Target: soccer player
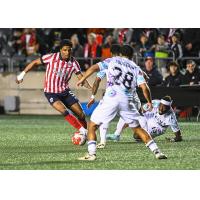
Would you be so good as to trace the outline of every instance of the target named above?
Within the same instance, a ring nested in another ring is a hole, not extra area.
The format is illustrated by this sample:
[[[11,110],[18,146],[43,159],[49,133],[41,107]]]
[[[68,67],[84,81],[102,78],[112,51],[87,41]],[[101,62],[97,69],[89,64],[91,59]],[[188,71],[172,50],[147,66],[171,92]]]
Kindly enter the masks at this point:
[[[43,64],[46,66],[46,72],[44,86],[44,93],[49,102],[53,108],[61,113],[66,118],[64,119],[70,123],[74,128],[79,130],[81,134],[87,135],[87,123],[85,119],[85,115],[79,102],[79,101],[72,92],[69,87],[68,83],[73,73],[75,73],[79,80],[83,77],[80,68],[79,63],[71,55],[72,45],[71,40],[65,39],[61,41],[60,50],[59,52],[45,55],[33,61],[25,67],[24,71],[20,73],[17,77],[16,81],[19,85],[23,80],[25,75],[34,67]],[[87,80],[83,83],[86,88],[92,89]],[[72,111],[78,118],[68,112],[68,109]]]
[[[87,107],[90,107],[95,101],[95,96],[99,87],[99,85],[101,81],[105,76],[106,78],[106,70],[102,70],[104,71],[99,71],[96,76],[96,78],[93,84],[92,89],[92,94],[89,101],[87,105]],[[106,135],[109,124],[108,123],[104,123],[99,126],[100,133],[100,142],[97,146],[97,148],[104,148],[106,143]],[[111,56],[113,57],[120,56],[120,52],[121,46],[118,44],[113,44],[111,47]],[[110,62],[110,58],[109,58],[105,61],[98,63],[98,65],[102,65]],[[101,105],[101,100],[100,103]]]
[[[145,130],[140,127],[138,119],[140,115],[134,104],[130,100],[129,96],[131,96],[132,92],[137,85],[142,89],[144,96],[148,102],[147,104],[150,108],[152,107],[151,96],[149,88],[147,85],[142,72],[140,68],[130,59],[132,59],[133,51],[132,47],[128,45],[124,45],[121,49],[121,57],[113,57],[110,61],[108,65],[94,65],[87,70],[82,79],[78,81],[77,86],[81,85],[86,78],[96,71],[100,70],[101,71],[107,69],[107,86],[105,94],[102,102],[94,111],[92,115],[89,123],[87,139],[88,139],[88,154],[85,156],[78,159],[83,160],[96,160],[96,131],[99,125],[103,123],[108,123],[116,116],[117,112],[125,121],[135,132],[143,141],[150,150],[154,153],[156,158],[161,159],[165,159],[167,158],[159,149],[157,145],[151,137]]]
[[[176,116],[171,106],[172,102],[172,100],[170,96],[166,96],[159,100],[152,100],[153,109],[149,110],[147,105],[146,104],[142,106],[143,114],[145,116],[140,119],[141,125],[152,137],[153,138],[154,138],[161,135],[163,135],[166,131],[169,126],[175,135],[175,137],[173,138],[166,138],[168,141],[173,142],[178,142],[182,141],[182,138],[180,129],[177,121]],[[107,139],[110,140],[119,141],[123,129],[127,127],[126,123],[122,118],[118,123],[117,128],[114,134],[107,135]],[[134,139],[135,137],[136,141],[141,141],[141,140],[138,136],[134,134]]]

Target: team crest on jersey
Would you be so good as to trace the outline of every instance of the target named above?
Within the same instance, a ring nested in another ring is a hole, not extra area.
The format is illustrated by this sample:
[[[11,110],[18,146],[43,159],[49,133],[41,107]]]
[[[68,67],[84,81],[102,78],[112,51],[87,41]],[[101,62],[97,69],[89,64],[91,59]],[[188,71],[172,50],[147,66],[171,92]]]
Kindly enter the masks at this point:
[[[50,103],[53,103],[54,100],[52,96],[50,99]]]

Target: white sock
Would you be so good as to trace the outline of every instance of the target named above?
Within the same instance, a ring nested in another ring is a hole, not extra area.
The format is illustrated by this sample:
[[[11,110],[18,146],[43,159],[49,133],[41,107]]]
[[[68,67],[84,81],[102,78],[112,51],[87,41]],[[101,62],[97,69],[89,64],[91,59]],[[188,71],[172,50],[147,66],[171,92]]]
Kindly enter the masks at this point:
[[[125,124],[125,122],[120,116],[119,122],[118,120],[117,128],[114,134],[118,136],[122,134],[121,133]]]
[[[106,135],[108,127],[108,124],[107,123],[103,123],[99,128],[100,134],[100,143],[106,143]]]
[[[92,155],[96,154],[96,141],[92,140],[88,141],[88,151],[89,155]]]
[[[86,131],[88,130],[83,127],[82,127],[79,129],[80,133],[84,134],[86,136],[88,131]]]
[[[155,140],[151,140],[146,144],[146,148],[147,146],[153,153],[156,152],[160,151],[157,145],[154,141]]]

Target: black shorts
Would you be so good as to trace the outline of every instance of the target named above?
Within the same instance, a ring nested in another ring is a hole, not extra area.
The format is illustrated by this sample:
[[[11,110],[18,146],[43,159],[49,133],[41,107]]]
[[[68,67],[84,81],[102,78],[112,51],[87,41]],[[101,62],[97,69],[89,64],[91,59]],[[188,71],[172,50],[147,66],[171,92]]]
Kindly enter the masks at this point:
[[[50,93],[44,92],[45,95],[48,100],[48,101],[51,105],[55,102],[57,101],[61,101],[67,108],[69,108],[74,104],[78,102],[79,102],[79,101],[70,89],[66,89],[64,92],[60,93]]]

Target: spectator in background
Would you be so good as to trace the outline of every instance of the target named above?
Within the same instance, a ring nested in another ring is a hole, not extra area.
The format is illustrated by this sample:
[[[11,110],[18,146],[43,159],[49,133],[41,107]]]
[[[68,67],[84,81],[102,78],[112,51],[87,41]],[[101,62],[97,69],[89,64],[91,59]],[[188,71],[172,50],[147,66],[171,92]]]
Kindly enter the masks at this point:
[[[101,56],[101,49],[102,51],[100,44],[99,46],[96,40],[96,34],[92,33],[91,33],[87,36],[88,41],[85,45],[84,48],[84,58],[86,58],[85,60],[85,64],[84,65],[83,70],[85,70],[90,66],[91,66],[90,60],[88,59],[87,58],[91,58],[95,59],[95,62],[98,62],[99,60],[94,58],[100,58]]]
[[[92,58],[101,57],[101,47],[97,44],[96,39],[96,34],[92,33],[90,33],[87,38],[88,38],[88,42],[86,44],[84,48],[84,57],[86,58],[90,57]]]
[[[182,29],[178,28],[160,28],[159,30],[160,34],[164,35],[165,37],[166,42],[171,43],[172,37],[174,34],[178,33],[180,37],[180,41],[182,38]]]
[[[72,43],[72,56],[76,58],[76,59],[79,63],[82,71],[84,71],[85,70],[84,65],[85,63],[83,59],[84,54],[83,47],[79,42],[79,39],[77,34],[73,34],[71,37],[71,39],[70,39]]]
[[[79,40],[77,34],[73,34],[71,37],[72,47],[72,56],[76,57],[77,58],[83,57],[84,53],[83,52],[83,48],[81,44],[80,46]]]
[[[175,59],[180,58],[183,56],[182,45],[181,47],[180,40],[180,35],[177,33],[176,33],[172,36],[171,40],[172,40],[170,47],[170,48],[174,53]]]
[[[162,82],[163,78],[159,71],[158,71],[156,66],[154,64],[153,58],[151,57],[146,57],[145,60],[145,65],[144,72],[146,72],[146,74],[147,74],[149,78],[147,82],[149,86],[153,86],[160,85]]]
[[[12,44],[13,49],[14,47],[15,54],[20,55],[23,53],[22,47],[19,41],[21,37],[23,30],[24,29],[13,29],[11,39],[10,37],[10,41]]]
[[[146,28],[143,30],[143,34],[145,34],[147,36],[148,40],[148,44],[151,46],[156,43],[158,35],[159,35],[159,30],[155,28]]]
[[[140,41],[138,46],[136,47],[137,51],[141,57],[146,57],[146,52],[148,52],[150,48],[149,44],[148,43],[148,36],[147,38],[146,34],[142,33],[140,36]]]
[[[28,56],[37,54],[38,48],[39,48],[39,44],[37,43],[36,36],[36,30],[32,28],[25,28],[19,40],[18,39],[18,44],[21,44],[22,48],[24,51],[27,56],[28,54]]]
[[[166,44],[164,35],[159,35],[157,39],[157,44],[153,45],[151,49],[155,51],[156,65],[157,65],[159,70],[162,74],[164,76],[166,76],[167,72],[167,69],[166,68],[168,60],[167,60],[169,53],[169,47],[167,43]]]
[[[193,85],[196,84],[200,84],[200,72],[196,65],[196,63],[192,60],[188,60],[186,64],[186,73],[183,77],[183,81],[182,79],[183,84]]]
[[[1,28],[0,33],[0,55],[5,56],[11,56],[14,52],[14,50],[12,46],[12,42],[11,44],[9,40],[8,42],[8,36],[5,30],[5,33],[3,28],[3,31]]]
[[[131,28],[123,28],[119,29],[114,29],[113,34],[114,40],[118,42],[117,43],[121,44],[120,45],[125,43],[129,44],[131,42],[133,33],[133,29]]]
[[[168,66],[169,70],[169,74],[165,79],[163,83],[163,86],[169,87],[173,87],[181,85],[183,83],[181,83],[183,75],[181,74],[179,70],[179,66],[177,62],[170,62]]]
[[[48,44],[51,50],[51,52],[55,53],[56,52],[60,50],[60,43],[62,39],[61,37],[62,35],[62,30],[58,28],[59,29],[52,29],[49,34],[49,38],[50,38],[49,40],[49,44]]]
[[[113,43],[113,36],[112,35],[108,35],[105,39],[105,41],[102,47],[102,59],[105,59],[111,57],[111,53],[110,50],[111,46]]]
[[[195,57],[199,56],[200,44],[200,29],[196,29],[188,28],[184,30],[183,38],[184,44],[184,56],[187,57]]]

